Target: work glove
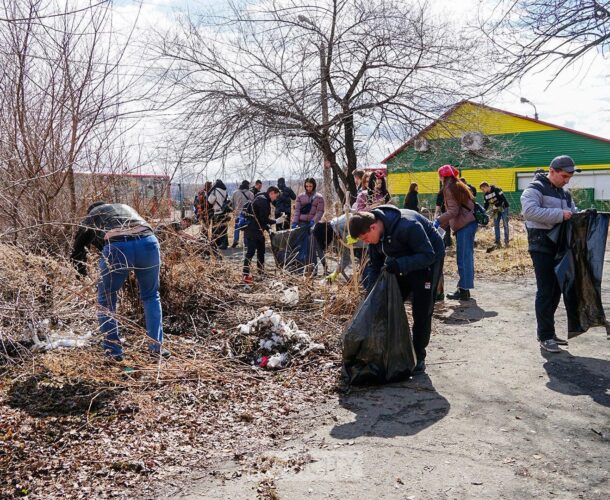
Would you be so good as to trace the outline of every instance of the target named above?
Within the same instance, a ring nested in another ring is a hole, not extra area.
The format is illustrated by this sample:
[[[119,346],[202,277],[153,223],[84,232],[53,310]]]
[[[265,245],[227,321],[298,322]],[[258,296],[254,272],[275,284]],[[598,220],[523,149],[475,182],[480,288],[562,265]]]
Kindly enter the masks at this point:
[[[330,283],[332,283],[336,280],[339,275],[338,271],[335,271],[325,277],[325,280]]]
[[[290,227],[292,228],[290,229],[294,229],[298,227],[298,224],[296,223],[292,223]]]
[[[285,222],[286,218],[285,214],[283,214],[275,220],[275,223],[278,224],[283,224]]]
[[[352,245],[358,242],[358,239],[351,236],[352,235],[347,235],[346,240],[346,244],[348,245]]]
[[[433,223],[434,228],[437,229],[440,227],[440,223],[439,219],[435,219]]]
[[[385,267],[388,272],[392,274],[399,274],[400,270],[399,265],[395,258],[391,257],[387,257],[385,261]]]

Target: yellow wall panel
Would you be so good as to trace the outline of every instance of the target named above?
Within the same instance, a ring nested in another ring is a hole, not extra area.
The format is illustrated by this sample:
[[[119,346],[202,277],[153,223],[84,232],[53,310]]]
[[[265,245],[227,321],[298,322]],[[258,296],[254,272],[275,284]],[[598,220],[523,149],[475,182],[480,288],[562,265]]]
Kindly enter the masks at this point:
[[[515,191],[516,189],[516,169],[512,168],[498,168],[496,169],[475,169],[469,170],[465,169],[461,171],[462,175],[468,183],[474,185],[479,191],[479,187],[482,182],[486,182],[491,185],[493,184],[508,192]]]
[[[556,128],[506,114],[470,103],[465,103],[443,120],[438,122],[428,131],[424,135],[429,140],[460,137],[467,132],[480,132],[486,135],[506,134],[557,130]]]
[[[397,173],[390,173],[388,176],[388,189],[392,195],[397,195],[406,194],[412,182],[418,183],[419,193],[426,194],[437,193],[439,189],[439,178],[436,170],[432,172]]]
[[[517,190],[517,172],[533,172],[538,168],[545,168],[546,171],[549,167],[541,166],[539,167],[525,167],[485,169],[462,169],[461,174],[469,184],[473,184],[479,192],[479,187],[482,182],[486,182],[497,186],[507,192],[512,192]],[[439,189],[439,178],[436,170],[429,172],[397,173],[388,173],[388,189],[392,195],[403,195],[407,193],[411,182],[416,182],[419,186],[419,193],[424,194],[430,194],[437,193]],[[597,164],[595,165],[578,165],[578,168],[585,170],[593,170],[610,169],[610,164]]]

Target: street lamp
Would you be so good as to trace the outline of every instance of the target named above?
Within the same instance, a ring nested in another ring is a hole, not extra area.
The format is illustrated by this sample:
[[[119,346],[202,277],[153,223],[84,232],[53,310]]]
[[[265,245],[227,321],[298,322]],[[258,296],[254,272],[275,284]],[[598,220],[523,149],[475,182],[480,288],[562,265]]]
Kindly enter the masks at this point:
[[[525,97],[521,97],[520,100],[521,103],[526,103],[532,105],[534,109],[535,114],[534,115],[535,119],[538,120],[539,116],[537,112],[537,109],[535,105]]]
[[[323,135],[326,145],[330,146],[328,139],[328,124],[329,120],[328,105],[327,77],[326,70],[326,47],[324,39],[320,33],[320,43],[319,47],[320,61],[320,74],[322,119]],[[328,212],[333,214],[332,197],[331,168],[331,160],[325,155],[323,166],[323,179],[325,207]],[[319,27],[310,19],[303,15],[298,15],[297,19],[301,22],[312,26],[316,31],[320,32]]]

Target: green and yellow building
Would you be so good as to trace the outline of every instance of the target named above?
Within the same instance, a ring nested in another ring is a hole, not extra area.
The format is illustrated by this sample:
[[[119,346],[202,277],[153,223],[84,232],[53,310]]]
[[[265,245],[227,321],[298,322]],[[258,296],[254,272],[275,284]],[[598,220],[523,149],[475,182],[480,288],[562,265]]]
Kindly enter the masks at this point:
[[[571,156],[583,172],[575,175],[569,185],[579,208],[594,207],[607,210],[610,206],[610,140],[469,101],[462,101],[454,106],[445,114],[382,161],[387,167],[389,188],[392,194],[399,197],[401,203],[412,181],[419,184],[420,205],[433,209],[439,188],[438,167],[445,164],[451,164],[459,168],[462,177],[479,190],[479,184],[484,181],[498,186],[504,190],[514,214],[520,211],[520,194],[533,178],[534,171],[541,168],[548,170],[549,163],[556,156],[564,154]]]

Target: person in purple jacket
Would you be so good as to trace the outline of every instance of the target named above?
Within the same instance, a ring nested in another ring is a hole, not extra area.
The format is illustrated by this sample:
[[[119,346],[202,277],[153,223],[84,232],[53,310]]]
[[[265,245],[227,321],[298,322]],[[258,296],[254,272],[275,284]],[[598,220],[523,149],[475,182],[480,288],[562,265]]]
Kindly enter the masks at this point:
[[[307,178],[304,183],[305,191],[299,194],[296,199],[295,210],[292,219],[291,228],[307,225],[313,226],[321,220],[325,212],[324,199],[316,190],[317,185],[315,179],[311,178]]]

